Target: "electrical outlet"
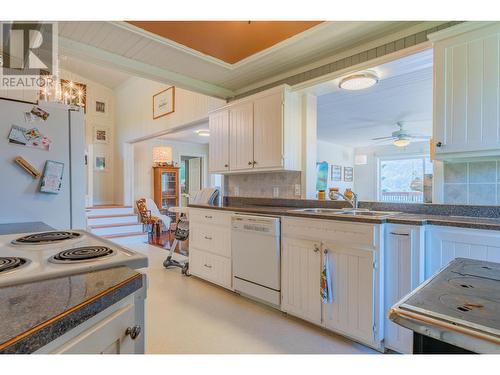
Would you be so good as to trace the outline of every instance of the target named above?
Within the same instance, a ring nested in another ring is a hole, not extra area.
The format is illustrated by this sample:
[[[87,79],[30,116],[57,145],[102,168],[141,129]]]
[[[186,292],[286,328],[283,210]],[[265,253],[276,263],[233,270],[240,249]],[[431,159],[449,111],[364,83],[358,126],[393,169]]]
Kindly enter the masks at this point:
[[[275,198],[279,197],[279,187],[273,187],[273,197]]]
[[[240,191],[238,186],[235,186],[234,189],[234,196],[238,197],[240,195]]]
[[[297,196],[301,196],[301,185],[299,184],[295,184],[294,187],[295,192],[293,193]]]

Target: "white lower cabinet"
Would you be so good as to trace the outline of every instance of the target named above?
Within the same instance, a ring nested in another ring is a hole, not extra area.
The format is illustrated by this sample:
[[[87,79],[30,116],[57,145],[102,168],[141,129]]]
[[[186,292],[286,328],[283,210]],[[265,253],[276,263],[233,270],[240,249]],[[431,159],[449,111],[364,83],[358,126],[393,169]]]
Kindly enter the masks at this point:
[[[219,285],[228,289],[232,289],[231,240],[231,212],[224,212],[219,210],[207,209],[193,209],[189,209],[190,233],[189,266],[189,270],[191,274],[203,279]]]
[[[206,280],[222,286],[231,290],[231,259],[195,249],[190,247],[190,253],[189,257],[190,261],[189,265],[190,273]]]
[[[336,222],[328,220],[317,220],[290,218],[282,218],[282,310],[290,314],[311,322],[380,350],[382,349],[383,325],[381,297],[383,293],[381,285],[383,278],[378,265],[380,258],[380,246],[383,241],[381,234],[382,226],[373,224]],[[324,304],[321,298],[321,273],[325,258],[328,257],[332,279],[333,303]]]
[[[281,276],[282,274],[281,289],[282,301],[281,306],[282,310],[290,314],[311,322],[317,324],[321,324],[322,306],[321,307],[320,288],[321,256],[320,251],[320,243],[315,241],[287,238],[282,238]]]
[[[430,226],[426,235],[425,266],[425,278],[430,277],[454,259],[458,257],[496,262],[500,262],[500,232],[492,230],[487,230],[458,228],[439,226]]]
[[[388,313],[391,307],[420,284],[423,280],[423,257],[424,235],[424,227],[420,227],[390,224],[386,228],[384,257],[385,261],[384,296],[385,302],[385,322],[384,327],[385,333],[384,346],[389,349],[402,353],[408,354],[413,352],[413,332],[394,323],[388,319]]]
[[[375,317],[375,263],[374,252],[369,250],[360,250],[339,246],[332,243],[324,243],[323,251],[329,259],[332,280],[333,302],[328,304],[324,304],[324,323],[327,328],[364,342],[374,343],[376,330]]]

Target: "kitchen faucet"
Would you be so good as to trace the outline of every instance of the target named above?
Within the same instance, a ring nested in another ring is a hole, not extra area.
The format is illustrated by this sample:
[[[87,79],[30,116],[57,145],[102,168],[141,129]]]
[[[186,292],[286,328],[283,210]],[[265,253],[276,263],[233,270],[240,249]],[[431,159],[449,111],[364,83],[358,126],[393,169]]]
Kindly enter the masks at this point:
[[[349,202],[354,209],[358,209],[358,196],[357,194],[353,192],[352,194],[352,198],[350,199],[349,199],[343,194],[339,192],[335,192],[335,194],[341,197],[348,202]]]

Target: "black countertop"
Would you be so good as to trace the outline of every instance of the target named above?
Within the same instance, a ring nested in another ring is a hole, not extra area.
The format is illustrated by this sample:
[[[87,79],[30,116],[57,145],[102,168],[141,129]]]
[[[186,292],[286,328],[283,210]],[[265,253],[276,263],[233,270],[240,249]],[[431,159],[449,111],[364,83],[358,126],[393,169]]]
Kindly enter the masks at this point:
[[[143,285],[143,275],[126,267],[118,267],[107,269],[12,286],[0,288],[0,353],[5,354],[31,353],[35,351],[129,295],[140,289]]]
[[[356,216],[315,214],[293,211],[296,207],[248,205],[226,205],[218,206],[196,205],[190,205],[188,207],[221,210],[279,216],[288,216],[310,218],[341,221],[360,222],[377,224],[388,223],[412,225],[433,225],[492,230],[500,230],[500,218],[466,217],[435,215],[401,213],[386,217],[381,218]]]

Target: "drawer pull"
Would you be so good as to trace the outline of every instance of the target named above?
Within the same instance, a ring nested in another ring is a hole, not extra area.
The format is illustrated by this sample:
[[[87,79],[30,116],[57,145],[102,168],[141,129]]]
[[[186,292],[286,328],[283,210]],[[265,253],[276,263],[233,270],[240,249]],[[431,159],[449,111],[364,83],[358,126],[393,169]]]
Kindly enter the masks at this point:
[[[204,236],[205,239],[208,240],[212,240],[212,237],[208,236]]]
[[[141,327],[139,326],[135,326],[131,327],[128,327],[126,330],[125,335],[129,335],[130,336],[132,340],[134,340],[140,335],[141,331]]]
[[[210,215],[205,215],[205,218],[207,219],[211,219],[214,218]]]
[[[204,267],[211,269],[213,267],[210,265],[204,264]]]
[[[391,235],[404,236],[409,236],[409,235],[408,233],[404,233],[390,232]]]

